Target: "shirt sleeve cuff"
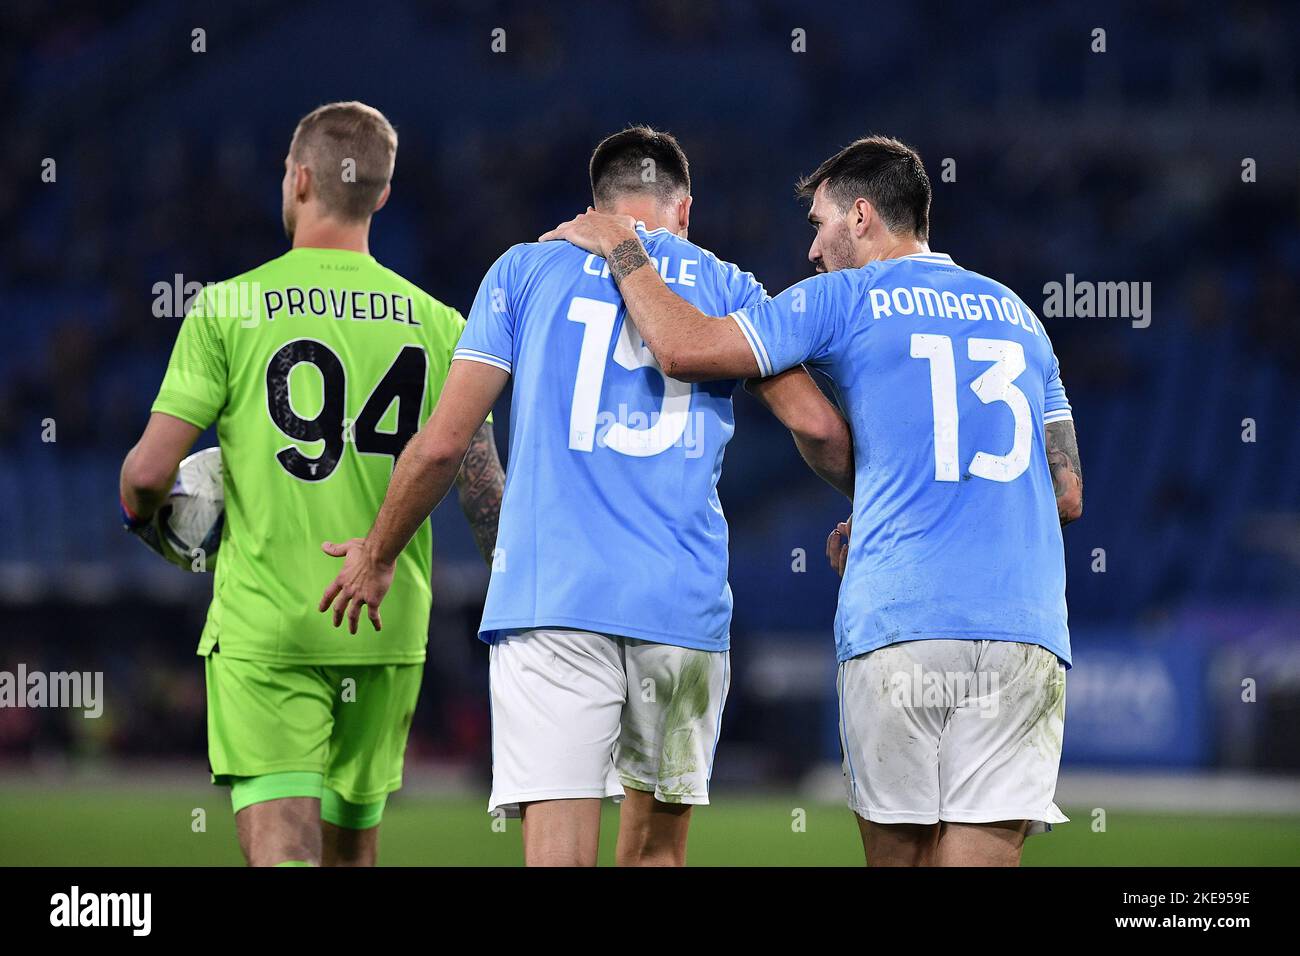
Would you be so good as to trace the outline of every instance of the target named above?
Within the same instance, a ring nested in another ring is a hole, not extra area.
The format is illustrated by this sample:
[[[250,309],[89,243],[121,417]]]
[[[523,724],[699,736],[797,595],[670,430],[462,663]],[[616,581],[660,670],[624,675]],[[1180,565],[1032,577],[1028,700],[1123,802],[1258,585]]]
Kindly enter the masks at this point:
[[[744,309],[737,309],[728,316],[734,320],[748,343],[756,361],[760,377],[767,377],[774,374],[774,369],[766,350],[756,330]]]
[[[216,420],[219,409],[213,409],[208,403],[186,394],[171,390],[164,390],[158,395],[151,408],[151,413],[163,413],[186,422],[202,430],[206,430]]]
[[[461,347],[456,349],[453,353],[453,361],[458,359],[477,362],[499,368],[510,374],[512,370],[511,361],[483,351]]]

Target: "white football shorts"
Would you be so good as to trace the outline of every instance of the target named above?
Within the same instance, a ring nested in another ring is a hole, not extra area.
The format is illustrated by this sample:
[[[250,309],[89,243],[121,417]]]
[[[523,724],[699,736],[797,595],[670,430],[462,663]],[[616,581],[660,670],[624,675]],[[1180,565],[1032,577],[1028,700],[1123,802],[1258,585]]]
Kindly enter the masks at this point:
[[[1041,646],[1019,642],[933,639],[891,644],[840,663],[838,678],[841,744],[849,807],[863,819],[881,824],[954,822],[969,823],[1028,820],[1030,834],[1048,831],[1052,824],[1068,820],[1053,803],[1064,734],[1065,668],[1054,654]]]
[[[487,810],[518,817],[519,804],[544,800],[609,797],[622,801],[625,787],[649,792],[664,803],[707,804],[709,781],[730,679],[729,652],[710,652],[579,630],[535,629],[506,633],[490,647],[490,694],[492,717],[493,786]]]

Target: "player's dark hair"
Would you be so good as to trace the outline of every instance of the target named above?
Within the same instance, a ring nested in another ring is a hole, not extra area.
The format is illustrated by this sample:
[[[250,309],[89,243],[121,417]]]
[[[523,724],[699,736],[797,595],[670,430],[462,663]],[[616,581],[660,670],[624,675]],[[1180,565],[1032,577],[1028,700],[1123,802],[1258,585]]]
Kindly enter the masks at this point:
[[[682,192],[690,193],[689,165],[685,154],[675,137],[669,133],[655,130],[648,126],[640,125],[630,127],[608,137],[598,145],[592,155],[589,168],[593,198],[597,206],[610,204],[620,196],[630,193],[652,194],[660,202],[671,202]]]
[[[820,183],[827,182],[827,194],[843,212],[859,198],[867,199],[891,233],[910,233],[923,242],[928,239],[931,184],[920,157],[916,150],[894,138],[873,135],[859,139],[826,160],[814,172],[797,182],[796,190],[799,197],[811,200]]]
[[[369,219],[393,174],[398,137],[391,124],[381,112],[363,103],[350,101],[326,104],[312,111],[299,122],[289,151],[294,160],[310,167],[319,199],[329,212],[343,221],[360,222]]]

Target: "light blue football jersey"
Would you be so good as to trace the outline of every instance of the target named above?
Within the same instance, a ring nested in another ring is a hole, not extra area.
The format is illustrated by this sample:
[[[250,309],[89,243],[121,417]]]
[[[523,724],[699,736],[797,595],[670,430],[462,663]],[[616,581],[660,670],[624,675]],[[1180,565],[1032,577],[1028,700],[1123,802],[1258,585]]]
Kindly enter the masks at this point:
[[[840,661],[892,643],[923,639],[988,639],[1040,644],[1070,664],[1062,537],[1044,444],[1044,424],[1072,417],[1048,335],[1030,308],[1001,283],[963,269],[944,254],[921,253],[809,278],[764,303],[733,314],[766,376],[803,363],[822,369],[834,382],[853,434],[856,463],[852,534],[834,627]]]
[[[689,384],[666,377],[631,323],[605,261],[563,240],[512,246],[489,270],[480,287],[453,359],[490,363],[513,375],[508,467],[494,562],[479,637],[491,643],[500,632],[523,628],[568,627],[711,651],[728,649],[732,599],[727,579],[728,531],[716,488],[726,445],[734,431],[732,399],[736,381]],[[760,304],[767,296],[755,277],[662,228],[650,232],[638,224],[640,237],[665,283],[704,312],[718,316]]]

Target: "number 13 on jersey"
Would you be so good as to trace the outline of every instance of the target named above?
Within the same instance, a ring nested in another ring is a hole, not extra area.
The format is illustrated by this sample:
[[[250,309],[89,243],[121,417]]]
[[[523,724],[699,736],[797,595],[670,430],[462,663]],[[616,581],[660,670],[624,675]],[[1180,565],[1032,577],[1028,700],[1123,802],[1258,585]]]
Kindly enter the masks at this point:
[[[1029,463],[1032,444],[1032,413],[1026,395],[1013,382],[1026,368],[1023,346],[1016,341],[972,337],[966,342],[970,360],[995,363],[970,383],[971,388],[983,404],[1005,403],[1014,416],[1014,437],[1011,450],[1003,455],[978,450],[972,459],[969,470],[970,475],[1000,482],[1011,482],[1025,472]],[[959,460],[957,384],[952,339],[948,335],[915,333],[911,337],[910,356],[929,361],[934,427],[935,480],[956,482],[961,478]]]

